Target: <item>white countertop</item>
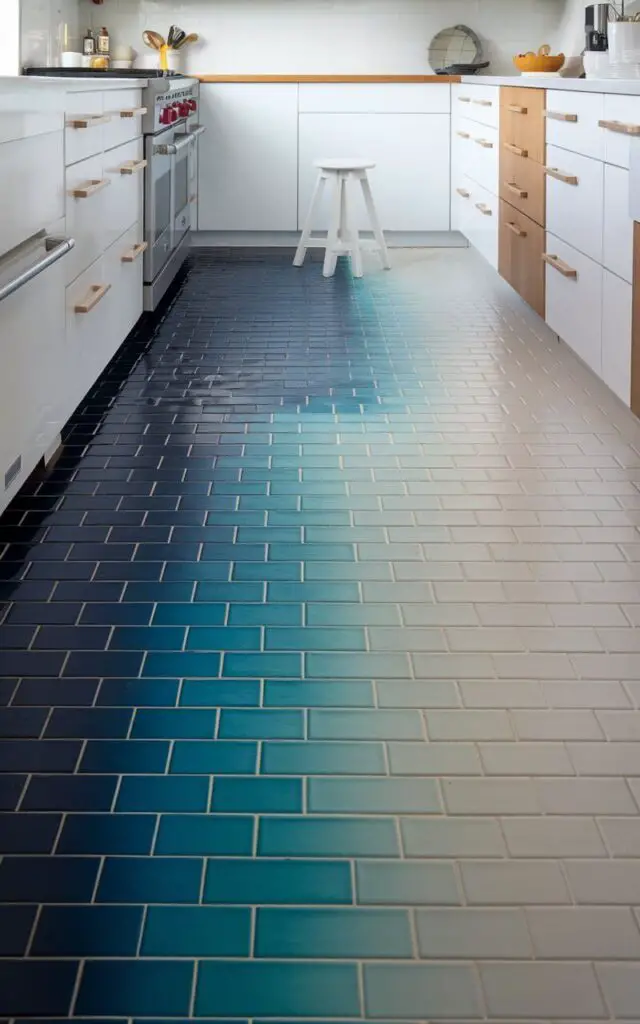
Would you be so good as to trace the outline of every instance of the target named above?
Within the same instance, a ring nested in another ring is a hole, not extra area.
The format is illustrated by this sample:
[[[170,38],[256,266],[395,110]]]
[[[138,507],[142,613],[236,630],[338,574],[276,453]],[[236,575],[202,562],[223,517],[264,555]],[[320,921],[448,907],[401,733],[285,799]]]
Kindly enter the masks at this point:
[[[18,90],[36,89],[44,85],[49,88],[55,86],[66,92],[105,91],[109,91],[127,88],[144,88],[148,83],[149,79],[139,78],[115,78],[111,77],[107,79],[63,77],[31,76],[24,75],[20,76],[0,76],[0,92],[14,92]]]
[[[606,93],[636,95],[640,95],[640,79],[626,80],[604,79],[585,79],[554,77],[532,77],[516,75],[512,76],[463,76],[461,81],[466,84],[505,86],[510,86],[596,93]]]

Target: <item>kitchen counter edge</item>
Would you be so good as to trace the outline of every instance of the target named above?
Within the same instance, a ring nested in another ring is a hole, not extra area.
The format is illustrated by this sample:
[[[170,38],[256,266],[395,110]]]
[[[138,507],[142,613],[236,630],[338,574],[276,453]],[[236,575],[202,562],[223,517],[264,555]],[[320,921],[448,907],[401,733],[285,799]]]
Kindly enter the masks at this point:
[[[196,78],[202,83],[227,83],[236,84],[263,83],[324,84],[332,83],[341,84],[423,84],[427,83],[444,84],[457,83],[461,81],[460,76],[424,75],[276,75],[218,75],[196,74],[186,73]]]
[[[461,82],[468,85],[477,84],[500,86],[512,86],[552,90],[594,93],[603,93],[633,95],[640,95],[640,80],[592,79],[531,77],[514,75],[515,76],[462,76]]]

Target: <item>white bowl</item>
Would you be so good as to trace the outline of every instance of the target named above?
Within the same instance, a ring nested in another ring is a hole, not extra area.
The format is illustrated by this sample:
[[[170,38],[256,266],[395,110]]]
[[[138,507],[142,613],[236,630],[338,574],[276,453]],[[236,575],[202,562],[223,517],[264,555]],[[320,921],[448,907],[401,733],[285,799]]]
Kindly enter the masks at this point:
[[[74,51],[63,51],[60,58],[61,67],[66,68],[79,68],[83,67],[83,58],[84,56],[82,52]]]
[[[112,69],[131,69],[133,66],[133,60],[112,60],[110,65]]]

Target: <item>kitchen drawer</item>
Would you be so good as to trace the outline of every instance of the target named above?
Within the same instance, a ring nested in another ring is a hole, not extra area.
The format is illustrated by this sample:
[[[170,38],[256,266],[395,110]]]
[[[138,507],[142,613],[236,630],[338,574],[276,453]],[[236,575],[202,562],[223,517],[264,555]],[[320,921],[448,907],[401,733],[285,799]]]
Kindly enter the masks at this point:
[[[577,92],[568,92],[551,89],[547,91],[546,140],[548,145],[555,146],[593,158],[602,160],[604,155],[604,134],[598,123],[604,118],[604,98],[602,94]]]
[[[0,147],[0,179],[3,183],[5,194],[0,204],[0,255],[14,248],[39,231],[52,229],[55,224],[65,216],[63,145],[63,131],[59,130],[42,135],[37,135],[4,143]]]
[[[499,124],[499,88],[495,86],[469,85],[461,84],[454,87],[453,96],[453,108],[454,116],[462,112],[464,116],[484,125],[497,129]]]
[[[485,258],[497,270],[498,261],[499,200],[491,193],[472,180],[467,177],[464,186],[466,190],[470,192],[470,200],[464,220],[464,232],[470,242]]]
[[[554,266],[547,264],[545,273],[546,311],[546,320],[551,329],[600,377],[602,373],[601,339],[602,335],[602,267],[551,233],[546,234],[546,255],[554,260]]]
[[[508,203],[500,201],[499,251],[499,273],[543,319],[545,315],[545,265],[542,258],[545,246],[545,231],[541,226],[512,207]]]
[[[503,146],[500,153],[500,197],[541,226],[545,226],[545,178],[543,165],[530,158],[517,155],[513,150]]]
[[[144,167],[143,140],[139,138],[104,153],[102,160],[104,178],[111,183],[104,196],[104,210],[105,214],[103,246],[105,249],[114,242],[128,229],[142,219],[143,212]]]
[[[632,285],[604,269],[603,274],[602,339],[602,379],[626,405],[630,406],[631,388],[632,311],[633,291]]]
[[[143,295],[143,268],[144,234],[142,221],[131,226],[104,254],[105,278],[111,283],[109,336],[103,355],[107,363],[113,356],[134,326],[142,313]]]
[[[544,120],[545,100],[545,90],[519,87],[501,87],[500,92],[500,139],[502,144],[526,154],[533,161],[543,163],[545,158],[545,124]]]
[[[298,113],[450,113],[451,105],[450,89],[444,84],[424,84],[374,83],[364,84],[316,83],[318,84],[300,84],[298,94]]]
[[[100,154],[73,165],[66,169],[65,183],[66,195],[66,227],[67,235],[75,239],[76,245],[65,261],[66,279],[68,284],[94,262],[104,249],[107,218],[107,193],[111,186],[110,180],[103,173],[103,156]]]
[[[546,226],[550,232],[596,261],[602,264],[603,229],[604,164],[596,160],[548,145],[547,149],[546,186]]]
[[[66,98],[65,111],[65,164],[68,166],[101,152],[103,148],[103,131],[108,121],[109,115],[103,112],[103,93],[96,91],[83,93],[69,93]]]
[[[141,99],[142,93],[140,89],[128,89],[104,93],[104,110],[110,119],[104,124],[103,134],[104,150],[110,149],[141,136],[142,103]]]
[[[604,161],[628,169],[630,165],[630,143],[632,139],[640,135],[640,96],[629,96],[610,94],[604,94],[604,110],[601,126],[603,134],[604,154]]]
[[[105,258],[101,256],[70,285],[66,289],[66,329],[69,371],[66,377],[73,408],[78,404],[93,384],[106,364],[103,354],[109,345],[112,297],[111,282],[106,277]]]
[[[603,265],[611,271],[629,283],[633,282],[633,231],[634,223],[629,212],[629,172],[623,168],[610,165],[604,165],[604,216],[603,239]]]
[[[493,128],[464,119],[460,121],[460,127],[456,130],[469,136],[465,154],[466,160],[465,173],[493,194],[497,195],[498,189],[499,141],[497,128]]]
[[[470,211],[472,203],[472,194],[471,190],[473,183],[463,175],[456,175],[452,180],[451,213],[451,226],[452,230],[459,231],[467,237],[467,227],[471,215]]]

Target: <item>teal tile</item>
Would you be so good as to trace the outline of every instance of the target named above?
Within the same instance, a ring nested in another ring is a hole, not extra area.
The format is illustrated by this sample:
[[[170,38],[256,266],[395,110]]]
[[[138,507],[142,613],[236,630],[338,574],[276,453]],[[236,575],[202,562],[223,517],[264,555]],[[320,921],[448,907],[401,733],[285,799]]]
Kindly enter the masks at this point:
[[[168,739],[189,738],[198,739],[213,738],[216,725],[217,712],[206,710],[137,708],[131,732],[132,738],[157,739]]]
[[[305,528],[305,542],[317,544],[325,544],[331,547],[335,542],[362,543],[368,542],[385,545],[386,541],[385,530],[381,527],[357,527],[339,528],[324,526],[310,526]],[[353,480],[353,474],[348,472],[344,474],[349,481]]]
[[[362,681],[341,682],[335,681],[290,681],[266,680],[263,703],[267,707],[374,707],[372,682]]]
[[[188,651],[166,653],[148,653],[143,666],[142,675],[156,677],[201,677],[206,678],[219,676],[221,657],[219,653],[200,653]]]
[[[259,604],[231,604],[229,611],[229,626],[302,626],[303,604],[279,604],[275,605]]]
[[[124,776],[117,798],[116,811],[174,811],[193,812],[207,810],[209,784],[208,779],[196,777],[188,778],[181,778],[166,776]]]
[[[226,678],[256,678],[279,676],[286,678],[300,678],[302,670],[302,659],[300,654],[278,653],[253,653],[239,654],[233,653],[224,655],[222,675]]]
[[[297,561],[290,561],[286,562],[279,562],[235,563],[231,579],[241,581],[262,581],[266,582],[279,581],[300,581],[302,577],[302,563]]]
[[[400,856],[400,851],[395,822],[388,818],[274,818],[264,817],[259,822],[258,853],[263,856],[369,857]]]
[[[385,910],[321,908],[315,909],[262,908],[257,910],[255,949],[255,956],[277,959],[308,958],[323,959],[394,958],[413,958],[409,913],[404,911]]]
[[[333,583],[316,582],[312,583],[272,583],[267,586],[267,598],[268,602],[296,603],[301,602],[343,602],[354,603],[360,600],[358,584],[354,582],[346,583]]]
[[[360,1007],[357,969],[355,965],[264,963],[255,960],[243,962],[201,962],[199,969],[195,1008],[195,1017],[204,1017],[223,1014],[234,1016],[286,1016],[317,1017],[358,1016]]]
[[[361,861],[356,864],[356,880],[357,902],[363,904],[416,906],[417,905],[459,905],[461,900],[453,864],[435,861],[426,863],[399,861],[389,862]]]
[[[261,772],[266,775],[386,775],[386,768],[383,745],[379,743],[322,743],[318,742],[290,743],[269,742],[264,744],[262,753]]]
[[[218,957],[249,956],[250,947],[251,911],[247,908],[208,907],[204,906],[152,906],[148,908],[141,949],[141,956],[160,957]]]
[[[437,782],[433,779],[378,778],[314,778],[309,780],[308,808],[311,813],[392,814],[439,814],[443,812]]]
[[[264,595],[264,586],[259,583],[215,582],[211,583],[201,582],[197,584],[195,598],[196,602],[216,603],[221,602],[262,602]]]
[[[203,860],[192,858],[144,857],[107,857],[101,875],[96,899],[97,903],[198,903],[203,865]]]
[[[383,964],[366,964],[364,968],[365,1011],[367,1018],[389,1017],[399,1019],[409,1019],[452,1018],[470,1020],[484,1018],[484,1012],[480,1003],[479,989],[473,968],[468,965],[434,964],[389,965]]]
[[[252,852],[255,821],[253,817],[242,817],[238,815],[221,817],[208,814],[162,814],[160,821],[155,849],[155,853],[170,856],[250,856]]]
[[[269,542],[292,543],[296,544],[300,542],[301,538],[300,528],[291,527],[247,527],[241,526],[238,530],[237,539],[239,543],[265,543]]]
[[[416,710],[373,710],[369,711],[333,710],[310,710],[309,715],[309,739],[360,740],[425,740],[423,722],[420,712]]]
[[[350,678],[390,678],[409,679],[411,675],[408,656],[400,654],[368,653],[352,653],[336,654],[313,653],[305,655],[305,669],[308,676],[319,678],[345,677]]]
[[[261,647],[261,629],[243,628],[221,626],[209,628],[193,627],[189,629],[187,640],[187,650],[194,651],[238,651],[247,650],[259,651]]]
[[[355,548],[353,544],[341,544],[335,543],[329,546],[322,544],[276,544],[269,544],[268,557],[269,561],[302,561],[306,562],[317,561],[350,562],[355,561]]]
[[[222,625],[225,620],[226,607],[224,603],[212,604],[199,604],[191,603],[173,604],[168,603],[156,605],[152,621],[154,626],[213,626]]]
[[[302,812],[302,779],[273,779],[265,777],[245,778],[222,777],[214,781],[212,804],[212,812],[252,812],[257,813]]]
[[[319,561],[305,564],[304,576],[306,581],[382,581],[391,582],[393,578],[392,566],[387,562],[363,562],[345,563],[323,562]]]
[[[179,701],[180,706],[187,707],[204,707],[208,708],[231,707],[254,707],[260,705],[260,683],[256,680],[227,680],[221,681],[185,680],[182,685]]]
[[[287,628],[272,628],[268,627],[265,632],[265,650],[286,650],[309,651],[331,650],[348,651],[366,651],[366,640],[364,630],[335,628],[328,629],[316,628],[303,628],[299,629]]]
[[[347,862],[293,860],[211,859],[207,866],[203,902],[215,904],[272,905],[303,904],[313,905],[332,904],[352,904],[351,868]]]
[[[329,603],[323,604],[317,604],[309,603],[306,609],[306,624],[311,627],[334,626],[362,626],[373,625],[389,626],[402,624],[399,610],[397,605],[357,604],[343,604],[335,606]]]
[[[220,714],[219,738],[224,739],[300,739],[304,737],[304,712],[297,710],[250,709],[223,709]]]
[[[296,510],[284,512],[273,510],[268,513],[268,526],[302,526],[313,525],[349,527],[351,520],[348,510],[319,512],[307,511],[300,512]],[[336,455],[335,465],[339,465],[339,459]]]
[[[254,774],[257,768],[257,743],[246,742],[196,741],[177,741],[174,746],[169,771],[174,775],[183,775]]]
[[[188,961],[97,960],[85,962],[75,1007],[76,1016],[102,1017],[157,1016],[161,1014],[171,1017],[186,1017],[189,1013],[194,971],[194,964]]]

